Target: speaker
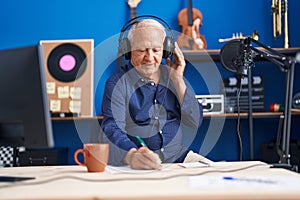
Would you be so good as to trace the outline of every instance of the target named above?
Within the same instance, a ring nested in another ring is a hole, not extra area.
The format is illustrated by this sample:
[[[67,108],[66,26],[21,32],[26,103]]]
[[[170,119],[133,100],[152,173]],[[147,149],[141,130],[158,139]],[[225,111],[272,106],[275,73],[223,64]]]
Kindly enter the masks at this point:
[[[165,27],[166,36],[164,40],[163,47],[163,58],[167,58],[171,56],[173,54],[174,46],[174,36],[170,27],[167,22],[160,18],[152,15],[143,15],[136,17],[126,22],[122,28],[119,37],[119,45],[118,47],[119,55],[124,55],[125,59],[130,60],[131,58],[131,45],[129,39],[125,36],[125,32],[129,30],[132,26],[133,25],[138,23],[142,20],[147,19],[151,19],[155,20],[160,23],[163,27]]]
[[[93,52],[94,48],[94,39],[80,39],[78,40],[43,40],[39,42],[42,48],[42,58],[45,69],[47,86],[47,90],[49,102],[49,107],[53,117],[78,116],[93,116],[93,92],[94,60],[94,56]]]

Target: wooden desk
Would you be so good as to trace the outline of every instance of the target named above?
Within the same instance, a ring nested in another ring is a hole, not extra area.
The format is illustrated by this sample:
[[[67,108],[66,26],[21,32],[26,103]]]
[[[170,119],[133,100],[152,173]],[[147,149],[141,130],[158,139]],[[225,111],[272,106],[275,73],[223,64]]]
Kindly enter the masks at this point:
[[[192,168],[184,168],[175,164],[163,164],[163,170],[140,174],[126,174],[122,173],[114,174],[108,172],[98,173],[87,173],[85,167],[77,166],[58,166],[36,167],[0,168],[0,175],[19,176],[34,176],[36,179],[24,182],[10,183],[0,183],[0,199],[29,199],[33,200],[38,199],[108,199],[167,199],[177,200],[196,199],[300,199],[300,174],[283,169],[271,169],[267,164],[260,162],[251,161],[247,162],[234,162],[227,165],[210,167]],[[281,184],[273,184],[260,183],[257,177],[261,177],[262,181],[267,178],[272,180],[275,179]],[[229,181],[223,180],[223,176],[229,176],[243,178],[247,181]],[[192,184],[192,180],[200,178],[207,181],[202,181],[199,187]],[[213,179],[220,180],[214,183]],[[285,180],[282,184],[279,180]],[[255,184],[251,183],[253,179]]]

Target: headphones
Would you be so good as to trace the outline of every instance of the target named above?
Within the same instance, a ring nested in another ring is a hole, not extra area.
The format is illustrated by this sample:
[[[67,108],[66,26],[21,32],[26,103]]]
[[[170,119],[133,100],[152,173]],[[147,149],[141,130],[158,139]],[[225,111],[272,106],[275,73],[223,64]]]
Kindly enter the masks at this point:
[[[131,45],[129,39],[126,37],[124,37],[125,32],[130,29],[131,26],[141,21],[141,19],[154,19],[164,26],[167,31],[166,34],[163,45],[163,58],[167,58],[171,56],[173,54],[174,46],[174,36],[170,27],[167,23],[167,22],[160,18],[152,15],[142,15],[137,17],[136,17],[126,22],[122,28],[120,34],[118,41],[119,41],[118,52],[119,50],[119,55],[124,55],[125,59],[127,60],[131,59]],[[167,32],[168,32],[170,36],[168,36]]]

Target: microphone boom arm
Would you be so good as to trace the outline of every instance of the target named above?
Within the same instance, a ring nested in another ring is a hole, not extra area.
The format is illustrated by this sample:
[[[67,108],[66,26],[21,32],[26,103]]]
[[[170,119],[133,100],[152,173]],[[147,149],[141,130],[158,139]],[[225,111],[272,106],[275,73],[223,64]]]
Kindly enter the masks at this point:
[[[254,39],[250,37],[245,38],[245,42],[249,45],[247,46],[261,57],[266,59],[280,67],[280,68],[283,72],[287,72],[292,64],[295,63],[295,58],[284,55],[275,50],[270,48]],[[251,42],[255,43],[256,44],[260,47],[260,49],[255,47],[251,46]],[[262,50],[261,48],[262,48],[268,51],[266,51]]]
[[[282,148],[278,154],[280,158],[280,163],[287,164],[291,169],[290,160],[290,155],[289,150],[290,140],[291,118],[291,113],[292,97],[294,77],[294,69],[296,62],[296,58],[294,57],[287,56],[276,51],[272,49],[252,38],[248,37],[244,41],[245,46],[255,52],[262,57],[265,58],[275,64],[278,65],[283,72],[286,72],[286,77],[285,106],[283,115],[284,119],[283,125],[282,144]],[[256,44],[266,50],[266,51],[252,46],[251,43],[252,42]]]

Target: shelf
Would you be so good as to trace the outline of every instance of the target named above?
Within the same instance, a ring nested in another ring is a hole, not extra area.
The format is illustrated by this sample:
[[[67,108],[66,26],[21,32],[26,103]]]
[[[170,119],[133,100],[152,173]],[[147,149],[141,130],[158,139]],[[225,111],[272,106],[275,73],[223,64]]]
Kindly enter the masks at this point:
[[[220,60],[220,49],[210,49],[206,50],[184,50],[182,51],[184,55],[186,60],[190,62],[195,62],[199,61],[203,62],[207,61],[207,62],[212,60],[216,62],[219,62]],[[298,52],[300,52],[300,47],[296,47],[292,48],[274,48],[272,49],[288,56],[296,56],[294,55]],[[260,57],[256,57],[255,60],[265,60],[265,59]],[[259,49],[263,49],[261,48],[256,48]]]
[[[283,115],[283,112],[255,112],[252,114],[253,118],[270,118],[274,117],[275,118],[280,116]],[[204,114],[204,118],[215,118],[219,117],[234,118],[238,117],[238,113],[226,113],[222,114]],[[292,109],[292,115],[300,115],[300,109]],[[240,117],[245,118],[249,117],[248,116],[248,113],[240,113]]]
[[[52,118],[52,121],[72,121],[83,120],[81,121],[88,120],[102,120],[103,118],[103,116],[96,116],[94,117],[63,117],[65,118],[56,117]],[[254,118],[270,118],[274,117],[275,118],[281,116],[279,115],[283,115],[283,112],[254,112],[253,115]],[[237,118],[238,114],[237,113],[233,113],[215,114],[211,114],[205,113],[204,116],[204,118],[224,118],[222,117],[231,118]],[[292,115],[300,115],[300,109],[292,109]],[[248,113],[240,113],[240,117],[244,118],[248,117]]]
[[[284,114],[281,112],[255,112],[252,114],[253,118],[274,118],[278,117]],[[204,118],[221,118],[225,117],[228,118],[236,118],[238,117],[238,113],[225,113],[223,114],[204,114]],[[242,118],[246,118],[248,117],[248,113],[240,113],[240,117]]]
[[[103,116],[93,116],[95,117],[90,116],[86,117],[88,116],[85,116],[81,117],[52,117],[51,120],[54,121],[78,121],[93,120],[102,120],[103,118]]]

